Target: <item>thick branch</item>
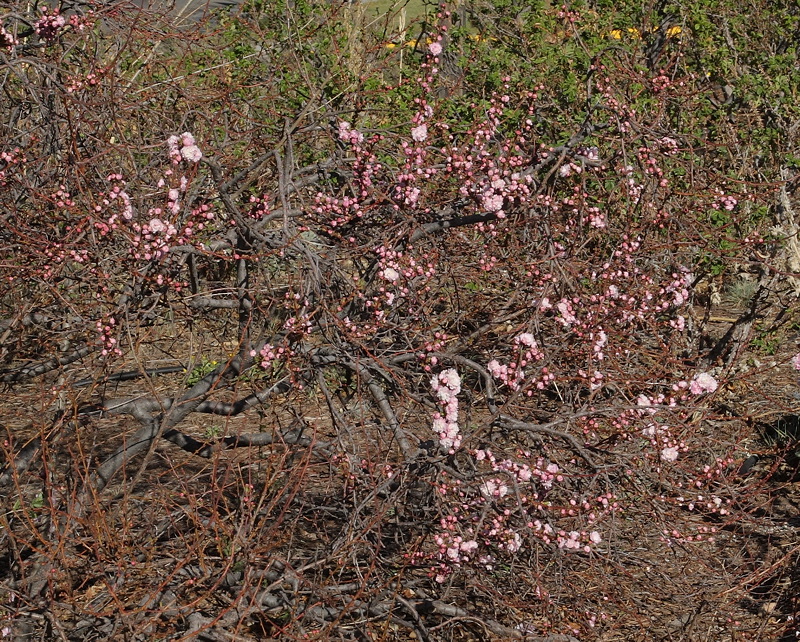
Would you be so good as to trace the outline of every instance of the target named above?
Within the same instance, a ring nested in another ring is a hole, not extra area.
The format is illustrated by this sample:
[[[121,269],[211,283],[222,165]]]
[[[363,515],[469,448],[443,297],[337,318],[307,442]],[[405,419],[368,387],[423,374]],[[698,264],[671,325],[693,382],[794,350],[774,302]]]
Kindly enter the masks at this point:
[[[65,355],[59,357],[55,357],[35,364],[29,364],[4,373],[0,377],[0,382],[7,383],[13,383],[38,376],[54,370],[62,366],[75,362],[97,350],[98,346],[85,345]]]

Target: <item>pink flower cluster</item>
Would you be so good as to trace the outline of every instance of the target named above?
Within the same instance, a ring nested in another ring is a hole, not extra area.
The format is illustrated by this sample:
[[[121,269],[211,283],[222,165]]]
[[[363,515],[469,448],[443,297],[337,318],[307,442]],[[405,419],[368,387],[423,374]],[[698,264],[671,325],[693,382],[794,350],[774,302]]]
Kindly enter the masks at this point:
[[[666,156],[672,156],[678,153],[679,149],[678,144],[676,140],[670,137],[662,137],[658,142],[662,153]]]
[[[674,462],[678,457],[679,453],[687,449],[684,443],[673,438],[670,426],[665,423],[656,423],[655,417],[662,409],[656,406],[665,406],[675,409],[678,405],[678,400],[674,397],[666,397],[663,393],[652,397],[641,393],[637,399],[637,405],[639,409],[634,412],[643,418],[652,417],[652,420],[646,419],[645,427],[640,431],[642,436],[650,441],[653,448],[659,449],[659,457],[661,461]],[[684,390],[688,385],[683,381],[674,385],[673,389],[677,392]],[[680,399],[685,400],[685,393]]]
[[[150,207],[147,212],[147,222],[143,223],[133,220],[135,214],[131,198],[126,190],[126,184],[121,174],[110,174],[107,178],[111,186],[109,191],[95,207],[95,212],[100,215],[115,201],[119,206],[94,223],[102,237],[119,229],[122,222],[127,222],[130,233],[125,237],[129,245],[130,256],[137,260],[160,260],[167,256],[174,246],[186,244],[196,232],[204,229],[209,221],[215,219],[210,205],[203,203],[190,210],[188,222],[180,223],[180,216],[183,209],[182,199],[189,187],[189,179],[184,174],[177,179],[173,178],[173,170],[168,168],[156,186],[165,190],[165,206]],[[174,135],[168,140],[170,160],[176,164],[180,158],[194,162],[202,156],[191,135],[185,132],[180,139]],[[162,271],[150,276],[159,286],[169,282],[179,288],[183,286]]]
[[[100,213],[113,202],[118,202],[121,206],[121,211],[112,213],[106,220],[99,220],[95,223],[95,227],[99,230],[101,235],[105,236],[111,231],[117,229],[120,215],[124,220],[129,221],[133,218],[134,212],[131,200],[125,189],[126,184],[121,174],[109,174],[106,179],[111,185],[110,191],[102,199],[101,204],[95,205],[95,212]]]
[[[51,199],[58,209],[71,208],[75,204],[65,186],[64,184],[60,185],[58,190],[51,195]]]
[[[352,181],[355,189],[356,198],[344,197],[343,201],[348,201],[356,210],[360,209],[360,199],[366,199],[373,184],[373,176],[383,167],[377,161],[377,157],[370,150],[372,144],[382,139],[382,136],[375,136],[369,141],[370,145],[366,145],[363,133],[353,128],[349,122],[341,121],[338,127],[338,136],[341,141],[350,144],[355,155],[354,159],[349,162],[353,177]],[[321,192],[317,196],[318,208],[314,208],[321,214],[340,206],[339,199],[332,199],[327,195]],[[351,220],[353,216],[331,222],[331,228]]]
[[[500,479],[494,478],[486,481],[481,484],[480,490],[483,496],[488,499],[499,499],[508,494],[509,490],[507,485],[503,483]]]
[[[715,494],[708,496],[699,494],[692,498],[687,498],[680,496],[675,499],[675,503],[680,506],[685,506],[691,511],[696,509],[707,511],[712,514],[727,515],[730,511],[726,507],[733,503],[731,499],[725,500]]]
[[[422,190],[417,183],[426,179],[430,179],[438,173],[437,169],[426,162],[428,154],[428,149],[423,143],[429,139],[429,128],[427,122],[433,115],[433,109],[423,97],[415,100],[418,106],[417,112],[412,119],[412,127],[410,131],[411,142],[402,141],[402,145],[405,161],[401,170],[397,175],[393,195],[396,203],[394,208],[398,210],[404,205],[411,208],[418,208]],[[439,126],[446,129],[446,125],[440,122]],[[423,63],[423,68],[428,67]]]
[[[692,279],[692,275],[687,271],[679,273],[674,273],[671,275],[673,280],[660,290],[659,294],[664,298],[661,303],[662,310],[665,310],[673,306],[680,307],[687,303],[689,299],[689,289]],[[668,295],[671,299],[669,301]]]
[[[455,516],[450,516],[440,519],[441,532],[434,537],[435,541],[439,547],[443,557],[452,562],[457,564],[468,561],[473,553],[478,549],[478,543],[473,539],[467,539],[452,532],[457,523]]]
[[[66,22],[65,18],[59,14],[59,9],[55,8],[48,14],[48,8],[44,7],[41,10],[43,15],[34,25],[35,32],[44,40],[49,43],[54,42],[57,38],[61,29],[65,26]]]
[[[70,78],[67,84],[67,93],[73,93],[83,89],[95,87],[99,86],[104,74],[109,70],[105,67],[99,67],[93,72],[85,73],[83,76],[70,77]]]
[[[432,377],[430,384],[440,404],[444,406],[445,410],[444,416],[438,412],[434,413],[433,424],[433,430],[439,437],[440,446],[452,455],[460,447],[461,437],[458,422],[458,401],[457,396],[461,390],[461,380],[456,369],[447,369]]]
[[[173,164],[178,164],[183,160],[193,163],[198,163],[202,157],[202,153],[197,145],[193,135],[188,132],[184,132],[180,137],[173,135],[168,138],[167,142],[169,150],[169,155]]]
[[[9,53],[13,52],[14,47],[18,44],[18,40],[15,35],[6,30],[4,26],[0,25],[0,48],[6,49]]]
[[[556,541],[559,548],[569,550],[582,550],[587,553],[591,552],[591,548],[590,543],[596,545],[602,542],[602,538],[596,530],[589,533],[576,531],[565,532],[560,530],[556,537]]]
[[[492,376],[515,391],[520,390],[526,377],[525,367],[534,362],[543,360],[545,356],[538,346],[533,335],[529,333],[523,333],[514,338],[514,342],[519,348],[519,359],[508,364],[502,364],[496,359],[490,360],[487,364],[487,369]],[[538,375],[530,381],[537,389],[542,390],[554,379],[554,375],[549,372],[547,368],[543,367]]]
[[[564,481],[557,464],[551,462],[546,464],[544,459],[539,458],[533,468],[524,463],[520,464],[510,459],[497,460],[490,449],[479,449],[474,452],[476,461],[485,461],[490,464],[493,473],[503,473],[506,479],[510,479],[519,484],[530,482],[534,479],[538,482],[539,487],[545,490],[549,490],[555,481]],[[481,485],[481,494],[487,498],[501,498],[508,494],[508,486],[500,477],[490,479]]]
[[[284,362],[289,358],[294,355],[294,351],[290,347],[282,346],[276,346],[266,343],[257,354],[255,351],[250,352],[252,357],[261,356],[260,365],[262,369],[269,371],[273,366],[273,364]]]
[[[715,535],[718,531],[717,527],[701,526],[696,529],[696,535],[687,535],[676,529],[670,530],[665,528],[662,532],[661,541],[668,546],[672,546],[674,541],[683,544],[694,542],[699,542],[703,541],[714,542],[716,538]],[[722,510],[720,514],[725,514]]]
[[[357,199],[348,196],[344,196],[340,199],[320,193],[315,197],[315,204],[313,211],[326,221],[333,235],[336,229],[362,217],[363,215],[360,204]]]
[[[364,140],[364,135],[356,129],[353,129],[352,124],[346,121],[340,121],[338,128],[338,136],[341,141],[348,143],[354,146],[360,145]]]
[[[386,245],[381,245],[376,247],[374,251],[378,258],[378,270],[377,275],[380,280],[376,284],[377,291],[365,300],[365,306],[373,310],[377,320],[382,322],[387,311],[386,307],[398,306],[409,303],[409,297],[414,292],[426,292],[428,287],[427,282],[436,275],[436,263],[428,254],[414,255],[409,255],[402,251]]]
[[[423,367],[426,372],[431,372],[433,367],[437,366],[439,362],[439,358],[435,353],[440,352],[444,349],[448,340],[448,334],[439,331],[436,331],[432,340],[428,339],[417,354],[418,359],[425,364]]]
[[[662,449],[660,454],[660,458],[664,461],[669,462],[673,462],[677,460],[679,452],[679,448],[675,445],[671,445]]]
[[[732,211],[738,203],[738,199],[731,195],[723,193],[725,192],[718,188],[716,191],[718,195],[711,205],[715,209],[723,209],[727,211]]]
[[[623,185],[629,196],[634,204],[639,203],[644,186],[638,181],[634,175],[634,167],[631,165],[626,165],[617,169],[619,174],[619,175],[625,178]]]
[[[452,499],[452,513],[440,520],[440,532],[433,537],[438,549],[432,556],[439,561],[434,568],[436,582],[443,583],[453,569],[471,561],[488,570],[494,568],[497,554],[515,555],[524,548],[526,532],[546,544],[555,544],[564,549],[588,551],[603,540],[598,531],[572,530],[556,530],[547,522],[549,516],[573,520],[583,517],[586,523],[595,524],[601,515],[620,509],[613,494],[607,493],[591,500],[572,497],[559,508],[553,492],[553,484],[566,481],[558,465],[539,457],[529,464],[507,459],[497,459],[490,449],[479,449],[472,452],[476,463],[488,464],[492,472],[478,484],[476,493],[467,490],[465,481],[457,479],[450,483],[443,482],[437,485],[438,497]],[[531,460],[531,451],[519,451],[519,456]],[[486,512],[488,502],[493,504],[493,510]],[[539,520],[533,517],[534,510],[542,516]]]
[[[103,346],[101,353],[104,357],[110,354],[118,355],[116,356],[123,355],[117,344],[117,340],[113,335],[116,323],[114,318],[112,317],[105,323],[99,320],[96,323],[96,327],[100,341]]]
[[[154,216],[148,223],[141,226],[135,223],[133,227],[141,234],[134,238],[134,247],[138,249],[133,251],[134,257],[148,260],[161,258],[169,252],[172,242],[178,231],[173,224],[166,220]]]
[[[288,334],[301,335],[311,335],[313,327],[311,316],[304,314],[299,316],[289,316],[282,327],[286,330]]]
[[[438,548],[437,555],[441,561],[438,566],[439,570],[435,577],[436,582],[443,583],[453,567],[457,568],[463,564],[471,561],[479,547],[478,543],[472,535],[472,529],[467,529],[466,536],[458,534],[459,521],[455,516],[451,515],[440,519],[440,532],[434,536],[434,541]]]
[[[271,198],[266,194],[264,194],[260,197],[251,195],[249,200],[252,208],[248,211],[248,216],[253,219],[258,221],[262,220],[270,214],[271,206],[270,207]]]
[[[718,387],[718,383],[714,377],[709,373],[703,372],[695,375],[689,385],[689,389],[692,394],[697,395],[708,393],[712,393],[716,391]]]
[[[428,133],[427,124],[423,123],[411,129],[411,135],[412,139],[416,142],[423,142],[427,139]]]
[[[695,375],[691,381],[679,381],[671,386],[672,390],[676,395],[667,397],[663,393],[655,396],[640,394],[637,399],[638,409],[634,412],[647,421],[641,432],[642,436],[650,440],[653,447],[659,449],[659,460],[670,463],[677,460],[681,452],[685,452],[689,449],[684,442],[672,435],[672,431],[669,425],[664,423],[656,423],[655,416],[665,410],[657,406],[664,406],[668,409],[679,407],[679,403],[687,402],[690,398],[687,391],[693,395],[698,396],[715,392],[718,388],[718,381],[709,373],[703,372]]]
[[[555,307],[561,315],[557,319],[563,326],[568,327],[576,323],[577,318],[574,312],[573,303],[571,300],[564,298],[556,304]],[[574,302],[579,304],[579,300]]]

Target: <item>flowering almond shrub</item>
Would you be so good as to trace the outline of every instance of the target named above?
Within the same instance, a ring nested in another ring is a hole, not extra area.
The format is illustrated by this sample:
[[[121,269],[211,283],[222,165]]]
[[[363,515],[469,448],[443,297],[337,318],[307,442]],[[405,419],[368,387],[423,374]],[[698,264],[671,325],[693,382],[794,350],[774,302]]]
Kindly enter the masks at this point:
[[[753,482],[740,466],[759,443],[760,401],[780,404],[777,382],[798,367],[785,277],[791,270],[791,150],[747,138],[755,103],[727,115],[710,101],[704,65],[718,55],[700,9],[669,17],[574,4],[517,16],[501,1],[451,13],[446,5],[418,25],[414,49],[384,46],[405,36],[392,10],[375,22],[365,8],[311,3],[255,3],[186,26],[167,16],[116,6],[45,8],[33,16],[21,5],[0,19],[5,94],[0,155],[2,371],[10,395],[3,410],[2,637],[206,639],[634,639],[645,626],[655,639],[692,634],[686,623],[699,621],[720,640],[793,631],[793,597],[755,592],[796,561],[791,553],[764,572],[750,542],[764,536],[763,507],[790,477],[791,443],[772,448],[773,468]],[[743,305],[723,310],[701,287],[738,270],[753,286]],[[705,595],[698,607],[662,599],[678,595]],[[787,342],[763,360],[770,341]],[[656,575],[664,594],[649,596]],[[787,24],[765,39],[782,40]]]

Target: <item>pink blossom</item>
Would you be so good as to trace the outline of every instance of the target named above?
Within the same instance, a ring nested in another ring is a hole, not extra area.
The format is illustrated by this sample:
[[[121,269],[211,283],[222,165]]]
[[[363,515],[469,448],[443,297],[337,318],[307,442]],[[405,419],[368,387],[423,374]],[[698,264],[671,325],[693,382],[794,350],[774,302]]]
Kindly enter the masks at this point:
[[[494,359],[487,363],[487,369],[491,375],[495,378],[499,379],[504,380],[508,377],[508,366],[501,364],[496,360]]]
[[[442,52],[443,49],[441,44],[437,41],[438,42],[433,42],[429,44],[428,48],[430,52],[433,56],[439,56]]]
[[[340,140],[354,144],[362,143],[364,137],[358,130],[354,130],[349,122],[345,121],[339,122],[338,131],[338,136]]]
[[[537,348],[537,344],[534,337],[531,333],[522,333],[515,338],[516,342],[531,348]]]
[[[565,548],[568,550],[572,549],[576,550],[580,548],[580,540],[579,542],[580,534],[576,531],[571,531],[566,538],[563,534],[558,536],[558,544],[559,548]]]
[[[195,145],[191,145],[189,146],[184,146],[181,150],[181,156],[186,160],[190,162],[198,163],[202,157],[202,153],[200,149]]]
[[[520,550],[522,546],[522,540],[521,536],[517,533],[509,533],[510,537],[506,543],[505,547],[508,552],[514,553]]]
[[[122,201],[124,205],[122,215],[125,220],[131,220],[134,214],[133,209],[132,203],[128,194],[124,190],[117,193],[118,196]]]
[[[504,200],[502,194],[490,194],[483,197],[483,208],[488,212],[498,212],[502,209]]]
[[[457,395],[461,390],[461,382],[460,377],[455,369],[450,368],[443,371],[431,379],[431,387],[437,392],[441,391],[445,387],[448,391],[444,396],[446,400],[453,396]]]
[[[595,544],[597,544],[601,543],[602,539],[601,535],[596,531],[592,531],[589,535],[589,539]]]
[[[508,494],[509,490],[507,486],[494,479],[493,480],[489,480],[483,483],[480,488],[482,494],[487,498],[501,498]]]
[[[399,280],[400,275],[396,269],[390,267],[386,267],[382,272],[382,276],[385,280],[393,282]]]
[[[154,233],[162,232],[167,230],[167,226],[162,220],[157,218],[152,218],[148,224],[150,231]]]
[[[169,150],[169,155],[174,164],[180,162],[180,158],[181,158],[179,146],[180,139],[176,135],[172,135],[167,139],[167,143]]]
[[[800,353],[797,353],[792,359],[792,365],[794,369],[800,371]]]
[[[474,552],[478,547],[478,543],[474,540],[471,540],[460,543],[460,547],[461,551],[468,554]]]
[[[712,393],[718,389],[718,383],[714,377],[708,373],[698,373],[691,382],[689,387],[692,394],[699,395],[705,393]]]
[[[47,8],[42,8],[43,15],[36,23],[34,27],[37,34],[50,43],[56,39],[61,28],[65,26],[66,22],[65,18],[59,14],[59,9],[53,9],[52,13],[48,15]]]
[[[430,382],[431,387],[446,411],[444,417],[438,412],[434,414],[432,429],[438,436],[441,447],[451,453],[461,445],[461,437],[458,424],[458,401],[457,396],[461,389],[461,380],[456,370],[451,368],[443,371],[433,377]]]
[[[660,456],[663,461],[674,462],[678,457],[679,452],[676,446],[668,447],[661,450]]]
[[[421,192],[420,188],[416,187],[407,187],[405,191],[405,195],[404,200],[405,204],[413,207],[417,205]]]
[[[10,53],[13,49],[18,43],[18,39],[11,33],[6,30],[1,24],[0,26],[0,48],[5,48]]]
[[[439,434],[443,434],[447,429],[447,423],[444,417],[438,413],[434,416],[432,428],[435,433]]]
[[[448,369],[440,373],[440,378],[449,388],[457,393],[460,392],[461,386],[461,382],[460,377],[455,369]]]
[[[642,393],[637,398],[637,405],[644,408],[649,408],[653,405],[653,401],[646,395]],[[655,414],[657,410],[651,409],[646,412],[649,414]],[[644,412],[640,410],[640,414],[644,414]]]
[[[642,435],[647,438],[652,438],[658,434],[661,430],[659,427],[652,423],[649,423],[646,427],[642,429]]]
[[[422,122],[422,124],[412,129],[411,132],[412,139],[417,142],[422,142],[426,140],[428,133],[426,124]]]
[[[567,299],[563,299],[555,306],[563,317],[559,319],[563,325],[568,326],[574,324],[577,320],[576,316],[572,313],[572,307]]]
[[[438,433],[439,437],[439,442],[443,449],[447,450],[448,452],[460,446],[461,438],[458,425],[455,423],[446,422],[444,431]]]
[[[595,353],[600,353],[604,347],[607,343],[608,338],[606,333],[602,330],[598,332],[598,337],[594,345],[593,349]]]

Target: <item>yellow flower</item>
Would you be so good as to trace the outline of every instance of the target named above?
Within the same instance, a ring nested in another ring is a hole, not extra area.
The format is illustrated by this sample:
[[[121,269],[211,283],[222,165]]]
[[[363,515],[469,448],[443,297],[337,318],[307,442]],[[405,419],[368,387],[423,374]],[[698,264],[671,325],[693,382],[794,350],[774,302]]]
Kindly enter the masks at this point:
[[[498,40],[493,37],[487,38],[479,34],[469,34],[468,38],[475,42],[495,42]]]
[[[387,43],[383,46],[388,49],[393,49],[397,47],[398,46],[394,43]]]
[[[629,27],[624,32],[631,38],[635,40],[641,39],[641,32],[637,28]],[[616,40],[621,40],[623,36],[623,29],[615,29],[609,32],[609,37]]]
[[[676,25],[671,27],[666,31],[666,36],[669,38],[674,37],[682,33],[682,28]]]

